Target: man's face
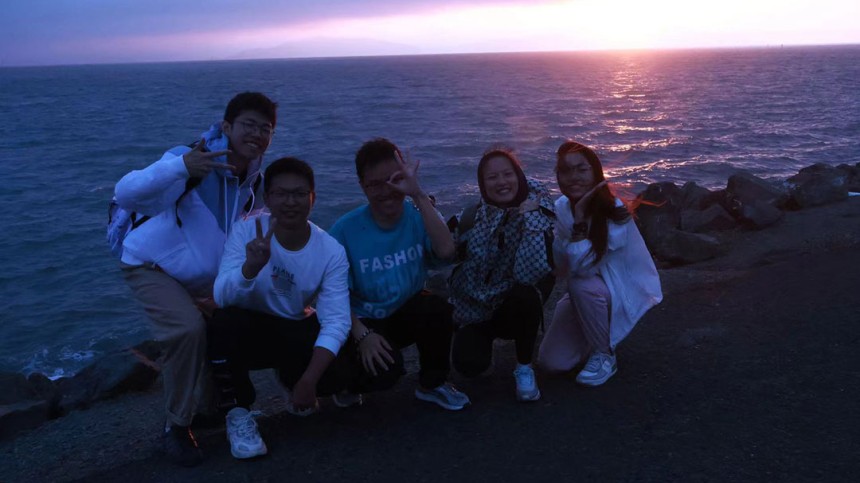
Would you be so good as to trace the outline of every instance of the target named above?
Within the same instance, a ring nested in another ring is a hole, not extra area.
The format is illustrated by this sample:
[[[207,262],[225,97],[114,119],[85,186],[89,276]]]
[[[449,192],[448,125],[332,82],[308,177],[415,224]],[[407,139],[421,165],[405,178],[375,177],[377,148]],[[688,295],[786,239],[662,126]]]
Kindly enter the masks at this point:
[[[401,169],[401,165],[392,158],[365,169],[360,183],[369,203],[370,209],[375,218],[381,221],[397,221],[402,213],[405,195],[391,187],[387,182],[391,177]]]
[[[263,154],[270,144],[274,131],[272,124],[259,112],[247,110],[242,112],[230,123],[222,121],[222,130],[228,137],[232,154],[237,160],[244,162],[250,162]]]
[[[292,173],[283,173],[277,175],[271,180],[269,189],[264,195],[264,200],[274,218],[276,218],[278,227],[290,229],[300,229],[305,226],[315,199],[315,193],[311,190],[309,182],[302,176]]]

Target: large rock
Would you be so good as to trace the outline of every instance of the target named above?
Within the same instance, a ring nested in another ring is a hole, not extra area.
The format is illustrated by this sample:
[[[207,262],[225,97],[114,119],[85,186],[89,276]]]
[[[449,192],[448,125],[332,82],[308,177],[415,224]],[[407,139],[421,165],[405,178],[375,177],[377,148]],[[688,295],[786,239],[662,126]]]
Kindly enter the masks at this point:
[[[860,192],[860,162],[856,166],[852,166],[845,164],[839,164],[836,168],[845,174],[846,178],[845,187],[850,192]]]
[[[845,200],[848,196],[848,189],[851,173],[823,163],[819,163],[803,169],[796,175],[787,180],[793,206],[797,208],[805,208]]]
[[[638,227],[646,243],[656,243],[658,238],[668,231],[677,229],[680,223],[680,214],[683,196],[681,190],[673,183],[665,182],[651,184],[641,193],[637,197],[635,202],[637,206],[635,214]]]
[[[689,232],[702,232],[726,230],[736,227],[736,220],[719,204],[714,204],[703,210],[685,210],[681,211],[680,229]]]
[[[739,220],[745,227],[753,229],[761,229],[767,227],[776,223],[783,219],[784,215],[783,211],[764,201],[757,200],[752,203],[744,204],[741,209],[739,215]]]
[[[748,172],[744,171],[740,171],[729,177],[726,189],[726,191],[734,203],[735,212],[733,214],[738,217],[744,206],[748,205],[752,205],[757,202],[766,203],[778,208],[784,206],[789,197],[786,191],[768,181],[755,176]]]
[[[0,373],[0,440],[11,437],[20,431],[36,427],[48,420],[58,416],[59,393],[53,382],[40,374],[32,374],[28,378],[20,373]]]
[[[697,183],[691,181],[684,184],[681,189],[681,210],[704,210],[713,204],[713,193],[709,190],[696,184]]]
[[[74,409],[88,408],[94,402],[112,397],[130,391],[141,391],[150,387],[159,374],[159,367],[151,356],[158,354],[157,343],[146,343],[139,346],[106,355],[71,378],[64,378],[57,382],[62,396],[59,408],[64,412]]]
[[[695,263],[711,259],[724,254],[728,249],[716,239],[711,236],[673,229],[662,234],[650,243],[646,240],[650,251],[657,259],[676,265]]]

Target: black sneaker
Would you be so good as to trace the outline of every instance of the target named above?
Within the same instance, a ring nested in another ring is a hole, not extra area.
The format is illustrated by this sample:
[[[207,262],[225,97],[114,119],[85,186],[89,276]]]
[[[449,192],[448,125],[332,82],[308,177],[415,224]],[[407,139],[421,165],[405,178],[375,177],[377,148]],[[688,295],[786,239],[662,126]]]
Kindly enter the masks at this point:
[[[189,427],[170,425],[168,429],[162,435],[163,448],[166,455],[169,460],[174,463],[186,467],[192,467],[201,463],[203,459],[203,455]]]

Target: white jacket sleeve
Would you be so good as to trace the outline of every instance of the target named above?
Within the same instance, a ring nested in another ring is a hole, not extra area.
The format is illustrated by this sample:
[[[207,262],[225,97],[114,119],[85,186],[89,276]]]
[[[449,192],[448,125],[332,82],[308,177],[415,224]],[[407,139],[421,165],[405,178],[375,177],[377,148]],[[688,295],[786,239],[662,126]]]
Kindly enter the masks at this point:
[[[237,304],[237,301],[247,299],[247,295],[253,290],[254,280],[246,279],[242,273],[242,268],[246,259],[245,247],[255,233],[254,219],[234,224],[226,242],[218,274],[214,284],[214,298],[219,307],[226,307]]]
[[[115,186],[115,196],[120,207],[146,215],[154,216],[172,207],[185,190],[185,185],[189,177],[182,154],[176,155],[181,149],[175,149],[165,153],[160,160],[141,170],[136,170],[126,174]]]
[[[338,251],[331,259],[326,269],[318,296],[316,307],[318,319],[321,328],[314,346],[324,348],[336,355],[348,337],[351,324],[348,280],[349,272],[349,265],[345,251],[342,246],[338,245]]]

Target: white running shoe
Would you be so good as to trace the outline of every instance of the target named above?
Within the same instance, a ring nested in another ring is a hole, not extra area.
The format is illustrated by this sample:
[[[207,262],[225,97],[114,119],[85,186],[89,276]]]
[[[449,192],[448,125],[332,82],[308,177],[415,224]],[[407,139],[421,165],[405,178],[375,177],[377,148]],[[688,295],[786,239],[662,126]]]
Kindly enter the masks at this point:
[[[576,380],[580,384],[588,386],[598,386],[604,383],[617,372],[616,356],[599,352],[595,352],[590,357],[583,370],[577,375]]]
[[[227,435],[231,448],[231,454],[238,459],[246,459],[264,455],[267,453],[267,448],[258,431],[257,424],[253,416],[247,409],[240,407],[236,407],[229,411],[226,417],[226,429]]]
[[[536,401],[540,399],[541,395],[539,388],[537,387],[535,375],[531,366],[518,364],[513,374],[515,378],[517,399],[522,402]]]

